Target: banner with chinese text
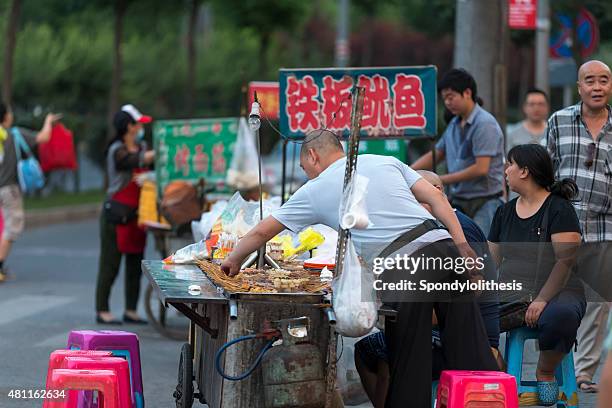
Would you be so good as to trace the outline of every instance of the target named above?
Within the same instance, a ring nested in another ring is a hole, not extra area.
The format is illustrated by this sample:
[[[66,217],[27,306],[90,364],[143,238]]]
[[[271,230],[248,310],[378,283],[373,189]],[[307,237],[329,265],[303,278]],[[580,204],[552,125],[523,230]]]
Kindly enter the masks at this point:
[[[437,97],[436,81],[437,71],[435,66],[418,67],[359,68],[337,69],[280,69],[280,129],[282,134],[290,138],[301,138],[310,131],[323,128],[348,135],[352,103],[351,92],[354,85],[362,86],[366,88],[361,128],[363,137],[391,137],[432,136],[437,133],[436,109]]]
[[[153,134],[154,138],[156,179],[159,191],[162,191],[167,184],[175,180],[184,180],[196,183],[200,178],[204,178],[208,186],[215,185],[218,191],[223,191],[226,176],[233,154],[233,146],[236,141],[238,128],[238,118],[225,118],[219,119],[170,120],[154,122]]]

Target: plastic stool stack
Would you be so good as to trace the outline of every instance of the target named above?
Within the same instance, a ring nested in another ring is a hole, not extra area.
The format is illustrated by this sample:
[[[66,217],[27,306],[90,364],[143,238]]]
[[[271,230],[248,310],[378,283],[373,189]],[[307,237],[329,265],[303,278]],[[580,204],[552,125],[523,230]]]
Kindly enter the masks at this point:
[[[505,359],[508,365],[507,372],[515,377],[517,381],[519,398],[521,406],[528,405],[538,405],[537,381],[527,381],[522,379],[522,369],[524,350],[524,344],[527,339],[538,339],[537,330],[525,327],[513,330],[507,333],[505,349]],[[577,387],[575,376],[573,358],[573,352],[566,355],[557,369],[555,375],[559,388],[559,394],[557,407],[578,408],[579,405]]]
[[[68,341],[67,348],[74,350],[97,350],[110,351],[114,357],[122,357],[127,360],[130,374],[131,397],[132,403],[134,408],[144,408],[144,398],[139,347],[139,341],[137,335],[133,333],[122,331],[110,331],[104,330],[100,331],[86,330],[72,331],[69,336]]]
[[[108,370],[86,370],[64,369],[57,369],[52,371],[51,378],[47,381],[51,390],[88,390],[97,391],[99,395],[99,407],[108,408],[124,408],[119,403],[118,380],[117,375],[114,371]],[[69,393],[63,400],[56,400],[46,401],[47,408],[78,408],[79,403],[77,398],[72,397],[73,393]]]
[[[43,408],[144,408],[142,380],[138,337],[132,333],[120,331],[71,331],[68,341],[68,349],[53,351],[50,356],[47,374],[46,389],[50,391],[49,396],[56,399],[46,399],[43,404]],[[97,392],[98,399],[94,400],[94,392]]]
[[[517,394],[516,378],[503,372],[491,371],[475,371],[445,370],[441,374],[438,386],[436,408],[478,408],[482,407],[493,408],[518,408],[519,404]]]
[[[62,364],[62,368],[76,370],[109,370],[115,373],[117,380],[117,391],[119,407],[132,407],[130,380],[128,362],[122,358],[116,357],[67,357]],[[86,393],[80,393],[76,391],[69,391],[70,399],[75,398],[79,401],[78,407],[90,407],[93,397],[90,392]]]

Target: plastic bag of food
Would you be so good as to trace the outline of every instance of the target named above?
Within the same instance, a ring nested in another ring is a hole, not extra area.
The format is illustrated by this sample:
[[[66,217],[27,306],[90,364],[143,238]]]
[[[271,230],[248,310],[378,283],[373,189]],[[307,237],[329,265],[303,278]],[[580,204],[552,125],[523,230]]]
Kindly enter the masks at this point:
[[[356,252],[352,242],[350,238],[347,242],[345,257],[341,275],[332,281],[332,304],[336,317],[336,331],[340,334],[347,337],[359,337],[369,333],[376,323],[377,319],[377,307],[373,284],[373,275],[362,263]]]
[[[241,190],[255,188],[258,184],[258,156],[256,147],[254,134],[249,128],[245,118],[240,118],[238,132],[236,142],[234,146],[233,157],[228,170],[226,180],[227,184],[232,187]]]
[[[298,233],[299,244],[294,248],[290,240],[288,246],[286,240],[283,249],[283,255],[285,259],[290,259],[304,252],[308,251],[317,247],[322,244],[325,240],[324,236],[320,233],[316,231],[311,227],[310,227]]]
[[[195,263],[195,261],[200,260],[207,258],[208,254],[206,245],[204,241],[199,241],[199,242],[192,244],[178,250],[172,255],[163,260],[164,263],[169,264],[184,264]]]
[[[194,236],[194,241],[197,242],[207,238],[211,231],[214,223],[218,218],[228,204],[227,200],[221,200],[214,203],[211,208],[209,212],[203,213],[201,216],[200,221],[195,221],[191,222],[192,232]]]
[[[240,237],[244,236],[256,225],[260,222],[259,202],[255,202],[245,201],[237,191],[232,197],[222,212],[218,221],[220,225],[219,231],[231,233]],[[280,207],[280,197],[274,197],[263,201],[263,218],[266,218],[274,210]]]

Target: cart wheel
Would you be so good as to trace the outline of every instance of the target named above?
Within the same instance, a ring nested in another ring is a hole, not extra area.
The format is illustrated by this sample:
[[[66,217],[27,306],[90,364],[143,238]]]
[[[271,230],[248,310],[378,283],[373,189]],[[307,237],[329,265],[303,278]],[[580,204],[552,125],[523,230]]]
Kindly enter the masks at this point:
[[[179,363],[178,378],[176,389],[173,395],[176,402],[176,408],[191,408],[194,400],[193,371],[193,358],[190,343],[184,343],[182,347]]]
[[[167,307],[160,301],[155,292],[153,287],[150,283],[146,289],[144,297],[145,312],[149,322],[159,333],[168,338],[175,340],[187,340],[189,325],[185,318],[183,317],[172,319],[173,326],[169,326],[167,323]]]

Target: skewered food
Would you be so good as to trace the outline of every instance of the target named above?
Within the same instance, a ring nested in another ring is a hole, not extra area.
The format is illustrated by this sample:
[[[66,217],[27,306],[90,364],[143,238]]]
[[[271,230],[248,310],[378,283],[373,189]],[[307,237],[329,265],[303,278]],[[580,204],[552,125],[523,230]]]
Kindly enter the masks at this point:
[[[303,270],[270,269],[266,270],[247,268],[234,277],[229,277],[221,270],[220,266],[205,260],[200,260],[197,263],[201,270],[212,280],[214,284],[230,292],[274,293],[317,293],[329,289],[329,284],[321,281],[315,276]]]

